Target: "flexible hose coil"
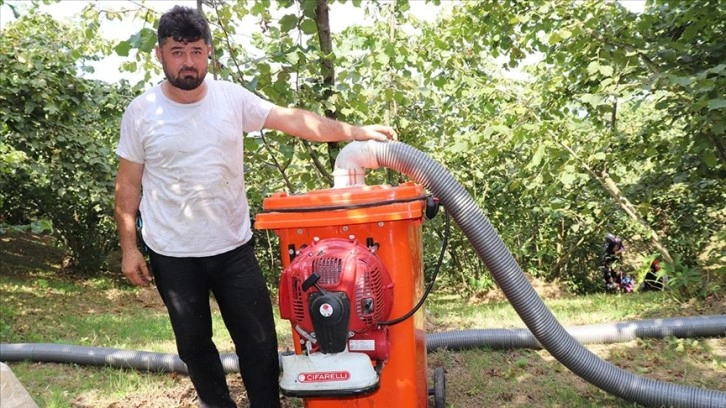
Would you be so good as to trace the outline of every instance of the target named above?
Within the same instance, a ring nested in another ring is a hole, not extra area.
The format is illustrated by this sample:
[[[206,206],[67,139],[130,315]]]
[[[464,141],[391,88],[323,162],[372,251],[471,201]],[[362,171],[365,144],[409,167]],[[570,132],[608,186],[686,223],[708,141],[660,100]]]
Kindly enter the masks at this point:
[[[647,406],[704,407],[726,407],[726,392],[702,389],[644,378],[623,370],[603,360],[578,343],[560,324],[539,297],[526,278],[520,267],[482,211],[464,188],[449,171],[422,152],[401,142],[390,142],[384,143],[364,142],[379,166],[390,168],[407,175],[433,193],[456,221],[518,314],[540,343],[560,362],[580,377],[601,389],[629,401],[634,401]]]

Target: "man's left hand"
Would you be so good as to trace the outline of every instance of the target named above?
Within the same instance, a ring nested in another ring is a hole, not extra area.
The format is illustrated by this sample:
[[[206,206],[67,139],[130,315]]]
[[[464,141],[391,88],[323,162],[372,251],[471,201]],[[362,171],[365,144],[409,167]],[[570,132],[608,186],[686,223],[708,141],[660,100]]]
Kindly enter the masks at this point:
[[[356,128],[353,134],[353,140],[359,141],[372,140],[384,141],[389,140],[397,140],[397,134],[393,127],[381,125],[368,125]]]

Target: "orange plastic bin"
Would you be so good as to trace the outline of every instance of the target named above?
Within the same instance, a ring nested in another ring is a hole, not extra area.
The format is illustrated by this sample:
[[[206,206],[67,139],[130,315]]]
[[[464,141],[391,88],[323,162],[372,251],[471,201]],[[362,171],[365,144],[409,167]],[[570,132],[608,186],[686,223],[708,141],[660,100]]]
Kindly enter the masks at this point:
[[[354,237],[361,242],[374,242],[378,245],[377,254],[387,269],[394,284],[393,291],[394,301],[389,320],[402,316],[414,307],[423,294],[423,269],[421,232],[426,202],[426,192],[422,186],[409,182],[395,186],[360,186],[313,191],[300,195],[277,193],[263,201],[263,211],[255,217],[255,228],[274,230],[280,239],[282,266],[287,267],[296,251],[318,239]],[[318,397],[304,398],[305,407],[317,408],[362,407],[427,407],[428,399],[426,348],[426,335],[423,308],[410,318],[390,327],[390,356],[380,373],[380,385],[377,391],[363,396],[343,397]],[[293,329],[296,353],[300,353],[299,337]]]

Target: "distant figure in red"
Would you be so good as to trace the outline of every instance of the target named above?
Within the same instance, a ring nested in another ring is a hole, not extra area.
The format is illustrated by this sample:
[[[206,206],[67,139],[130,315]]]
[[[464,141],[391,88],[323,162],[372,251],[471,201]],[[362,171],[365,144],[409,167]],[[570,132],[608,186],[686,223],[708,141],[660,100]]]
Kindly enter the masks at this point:
[[[661,269],[660,260],[656,258],[652,262],[650,266],[649,270],[646,274],[645,278],[639,289],[641,291],[657,290],[658,291],[663,290],[666,282],[667,284],[667,278],[663,277],[658,277],[658,274]]]

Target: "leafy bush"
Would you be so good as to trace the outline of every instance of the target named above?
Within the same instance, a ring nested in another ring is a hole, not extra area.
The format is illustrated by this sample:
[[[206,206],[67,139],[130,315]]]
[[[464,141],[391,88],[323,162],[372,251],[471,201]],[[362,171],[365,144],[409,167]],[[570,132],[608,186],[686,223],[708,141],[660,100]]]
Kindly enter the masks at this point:
[[[701,273],[699,269],[687,265],[677,256],[672,263],[663,263],[663,266],[656,276],[660,279],[667,279],[667,288],[673,296],[680,300],[686,300],[698,297],[702,297],[707,293]]]
[[[81,55],[92,55],[91,42],[86,36],[94,34],[60,24],[48,16],[31,13],[4,28],[0,45],[0,63],[3,73],[0,77],[0,102],[4,106],[0,115],[3,124],[0,130],[0,174],[2,210],[0,220],[7,225],[25,225],[44,220],[50,221],[53,231],[68,248],[67,265],[85,274],[98,273],[106,260],[107,254],[116,244],[113,210],[115,159],[113,152],[120,116],[129,98],[120,87],[114,87],[102,82],[83,79],[76,68],[87,58]]]

